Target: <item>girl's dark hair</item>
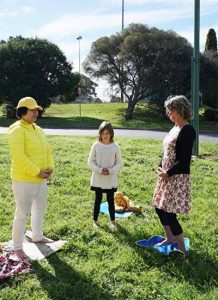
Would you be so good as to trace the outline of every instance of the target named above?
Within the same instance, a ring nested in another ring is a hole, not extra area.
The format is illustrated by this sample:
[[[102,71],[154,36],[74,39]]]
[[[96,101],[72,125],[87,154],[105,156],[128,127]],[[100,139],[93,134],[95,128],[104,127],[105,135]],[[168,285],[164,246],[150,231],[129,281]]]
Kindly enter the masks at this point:
[[[110,141],[112,144],[114,136],[114,131],[112,126],[110,122],[104,121],[100,124],[98,134],[98,136],[99,141],[102,141],[102,137],[101,136],[104,130],[108,130],[108,131],[110,134]]]
[[[21,117],[27,114],[27,112],[28,108],[26,107],[21,107],[17,109],[16,113],[16,117],[19,119],[23,118]]]
[[[174,96],[169,96],[167,99],[164,103],[164,107],[168,110],[170,111],[175,110],[186,120],[188,121],[191,119],[192,115],[192,110],[191,105],[187,98],[183,95],[178,95]]]

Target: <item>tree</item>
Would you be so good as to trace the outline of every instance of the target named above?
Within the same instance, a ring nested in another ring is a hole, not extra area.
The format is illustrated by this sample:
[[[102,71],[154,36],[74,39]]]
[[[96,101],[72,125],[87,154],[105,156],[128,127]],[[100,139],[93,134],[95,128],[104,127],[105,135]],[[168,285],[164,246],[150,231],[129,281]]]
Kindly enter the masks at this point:
[[[51,103],[51,98],[63,94],[71,88],[72,73],[71,72],[71,65],[66,60],[66,58],[60,49],[54,44],[44,39],[32,38],[24,38],[20,36],[15,38],[10,37],[8,41],[0,43],[0,101],[7,104],[6,111],[8,116],[15,113],[13,108],[16,107],[18,100],[25,96],[31,96],[35,98],[40,105],[44,108],[48,107]]]
[[[95,89],[99,85],[94,82],[88,77],[84,75],[80,75],[80,78],[79,85],[81,88],[81,92],[84,97],[88,100],[89,103],[92,98],[97,96]]]
[[[174,93],[186,94],[190,89],[190,62],[193,49],[186,39],[171,31],[163,31],[140,24],[132,24],[121,32],[107,37],[101,37],[92,44],[90,52],[83,65],[86,72],[93,77],[106,79],[110,85],[122,89],[125,96],[128,100],[128,106],[125,115],[126,120],[132,118],[135,106],[141,99],[147,99],[162,104],[167,95]]]
[[[212,28],[210,29],[209,29],[206,40],[205,48],[205,52],[210,52],[208,51],[217,52],[217,39],[215,30]]]
[[[67,103],[75,101],[78,97],[79,96],[78,92],[78,88],[82,89],[81,90],[81,93],[84,99],[86,99],[88,102],[94,98],[92,97],[96,97],[97,95],[95,90],[98,85],[94,82],[88,77],[83,74],[80,74],[76,72],[77,73],[73,73],[71,84],[71,90],[63,95],[62,100],[62,102]]]
[[[205,52],[202,56],[201,54],[201,58],[200,65],[201,63],[200,72],[200,87],[202,94],[203,98],[202,102],[204,103],[202,104],[211,108],[218,109],[218,59],[218,55],[213,52]]]

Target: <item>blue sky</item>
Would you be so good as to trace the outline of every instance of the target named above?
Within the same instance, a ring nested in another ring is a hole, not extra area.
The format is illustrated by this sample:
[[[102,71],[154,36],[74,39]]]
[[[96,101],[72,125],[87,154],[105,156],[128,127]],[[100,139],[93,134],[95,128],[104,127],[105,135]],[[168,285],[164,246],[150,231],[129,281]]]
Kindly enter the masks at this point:
[[[107,36],[112,34],[121,30],[121,16],[122,0],[17,0],[0,0],[0,39],[7,40],[9,36],[21,35],[25,37],[34,37],[45,38],[59,46],[66,56],[68,61],[73,63],[74,71],[78,71],[78,41],[76,38],[80,35],[82,36],[81,45],[81,63],[89,52],[92,42],[102,36]],[[150,27],[155,26],[160,29],[170,29],[185,37],[192,43],[194,34],[193,26],[194,20],[194,0],[124,0],[125,6],[125,10],[124,25],[127,26],[131,23],[141,23],[146,24]],[[214,28],[218,34],[218,0],[201,0],[200,43],[201,50],[203,51],[206,39],[206,35],[210,27]],[[105,85],[99,88],[99,92],[103,98],[103,92]]]

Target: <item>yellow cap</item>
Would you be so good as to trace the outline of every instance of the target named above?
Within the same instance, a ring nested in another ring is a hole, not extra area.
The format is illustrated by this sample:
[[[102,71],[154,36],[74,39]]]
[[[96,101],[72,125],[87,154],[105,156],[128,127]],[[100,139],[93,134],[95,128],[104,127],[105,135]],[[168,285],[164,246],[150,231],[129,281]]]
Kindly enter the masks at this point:
[[[36,100],[31,97],[25,97],[21,99],[20,99],[16,108],[19,109],[17,108],[25,107],[31,110],[37,109],[42,111],[43,109],[42,107],[37,104]]]

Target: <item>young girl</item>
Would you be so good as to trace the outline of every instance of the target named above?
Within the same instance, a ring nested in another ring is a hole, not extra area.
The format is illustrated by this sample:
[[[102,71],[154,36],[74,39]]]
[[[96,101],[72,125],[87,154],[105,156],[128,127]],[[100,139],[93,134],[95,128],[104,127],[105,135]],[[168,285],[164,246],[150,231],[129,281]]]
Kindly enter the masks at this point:
[[[105,121],[100,124],[98,135],[98,140],[92,145],[88,160],[88,164],[92,171],[91,182],[91,190],[95,190],[95,202],[94,206],[93,227],[98,227],[99,226],[97,222],[100,209],[100,205],[102,200],[102,194],[106,192],[109,211],[111,222],[111,228],[115,230],[115,215],[114,198],[114,194],[117,189],[117,178],[118,172],[122,166],[120,150],[118,145],[113,142],[114,135],[114,131],[112,125],[108,122]]]

